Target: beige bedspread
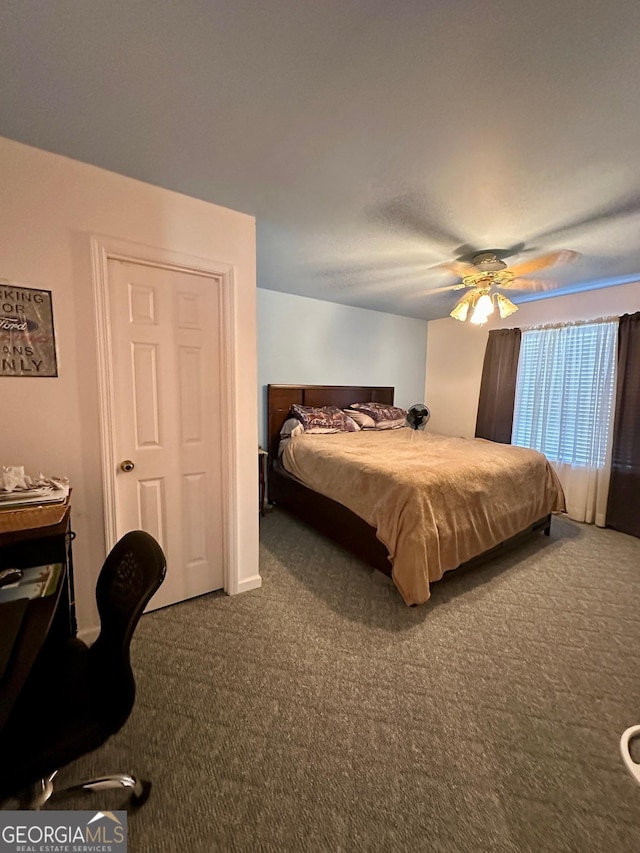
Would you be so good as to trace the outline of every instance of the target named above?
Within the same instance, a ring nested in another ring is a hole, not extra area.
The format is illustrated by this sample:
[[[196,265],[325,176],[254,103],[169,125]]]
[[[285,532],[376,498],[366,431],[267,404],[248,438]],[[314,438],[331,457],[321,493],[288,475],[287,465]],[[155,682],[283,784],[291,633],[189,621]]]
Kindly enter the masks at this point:
[[[514,535],[550,512],[565,509],[562,488],[546,458],[536,451],[479,439],[452,438],[404,428],[396,430],[330,434],[304,434],[291,440],[283,453],[283,466],[306,485],[349,508],[375,528],[391,557],[393,579],[406,604],[421,604],[430,597],[429,584],[441,578],[442,574]]]

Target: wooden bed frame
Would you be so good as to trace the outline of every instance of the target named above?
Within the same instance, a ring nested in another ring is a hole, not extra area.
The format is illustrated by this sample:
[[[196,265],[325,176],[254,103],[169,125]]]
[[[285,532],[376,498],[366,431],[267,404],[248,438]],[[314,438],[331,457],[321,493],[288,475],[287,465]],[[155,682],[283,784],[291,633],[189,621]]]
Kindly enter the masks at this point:
[[[354,554],[368,564],[391,577],[391,565],[386,547],[377,539],[375,529],[344,506],[308,488],[277,465],[279,433],[292,405],[321,406],[333,405],[346,409],[351,403],[371,401],[394,405],[394,388],[377,386],[283,385],[269,384],[267,389],[268,447],[269,456],[268,473],[268,499],[270,503],[281,507]],[[550,535],[551,514],[535,522],[516,535],[457,567],[464,568],[480,565],[508,548],[513,547],[540,531]]]

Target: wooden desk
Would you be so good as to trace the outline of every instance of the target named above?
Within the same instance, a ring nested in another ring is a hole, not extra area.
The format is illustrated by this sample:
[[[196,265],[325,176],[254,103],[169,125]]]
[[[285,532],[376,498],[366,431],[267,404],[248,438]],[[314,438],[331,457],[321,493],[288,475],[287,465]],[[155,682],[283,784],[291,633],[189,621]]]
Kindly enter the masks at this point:
[[[59,619],[60,608],[64,611],[66,607],[63,594],[67,583],[67,570],[64,566],[56,591],[45,598],[40,598],[29,601],[20,629],[15,641],[10,661],[6,671],[0,682],[0,731],[6,722],[24,686],[40,652],[50,638],[57,634],[57,628],[53,631]]]
[[[24,509],[10,513],[13,518],[9,518],[5,511],[0,511],[0,568],[17,567],[22,568],[60,562],[63,567],[56,591],[47,597],[29,601],[13,648],[8,666],[0,682],[0,730],[6,721],[42,648],[48,643],[61,642],[76,635],[76,629],[71,542],[73,535],[70,529],[70,505],[68,501],[63,505],[43,508],[41,512]]]

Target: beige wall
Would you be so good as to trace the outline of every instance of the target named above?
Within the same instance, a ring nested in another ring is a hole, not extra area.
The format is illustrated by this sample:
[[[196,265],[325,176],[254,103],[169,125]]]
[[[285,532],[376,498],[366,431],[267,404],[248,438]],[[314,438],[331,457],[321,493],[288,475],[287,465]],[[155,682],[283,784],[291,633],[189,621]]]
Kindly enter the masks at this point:
[[[429,429],[443,434],[470,437],[474,435],[484,352],[489,331],[493,328],[509,328],[575,320],[590,319],[640,311],[640,283],[633,283],[581,293],[528,302],[520,305],[517,313],[507,319],[494,321],[481,328],[449,318],[428,322],[425,398],[431,412]]]
[[[476,326],[472,327],[450,318],[428,322],[427,341],[427,356],[425,390],[425,401],[431,413],[428,430],[441,434],[467,437],[474,435],[481,374],[487,335],[485,330]]]
[[[0,138],[0,281],[52,291],[59,378],[0,378],[0,465],[23,464],[27,471],[69,476],[73,489],[72,523],[77,535],[74,548],[78,616],[81,629],[91,629],[98,623],[93,601],[96,577],[105,555],[98,404],[95,312],[89,235],[98,234],[234,266],[236,300],[234,318],[237,345],[235,386],[237,458],[236,509],[242,534],[236,544],[241,580],[249,581],[258,573],[258,534],[256,466],[257,426],[256,382],[255,225],[252,217]]]

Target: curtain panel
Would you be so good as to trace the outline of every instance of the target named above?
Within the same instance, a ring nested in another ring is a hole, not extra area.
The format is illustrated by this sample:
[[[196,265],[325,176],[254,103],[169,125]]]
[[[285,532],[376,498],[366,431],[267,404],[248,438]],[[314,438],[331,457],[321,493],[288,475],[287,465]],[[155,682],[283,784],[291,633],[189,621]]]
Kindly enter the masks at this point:
[[[613,432],[611,480],[606,518],[607,526],[640,538],[640,312],[620,316],[618,338],[617,392]]]
[[[517,374],[521,340],[521,329],[497,329],[489,332],[483,367],[475,435],[480,438],[488,439],[496,442],[510,444],[511,440]]]

